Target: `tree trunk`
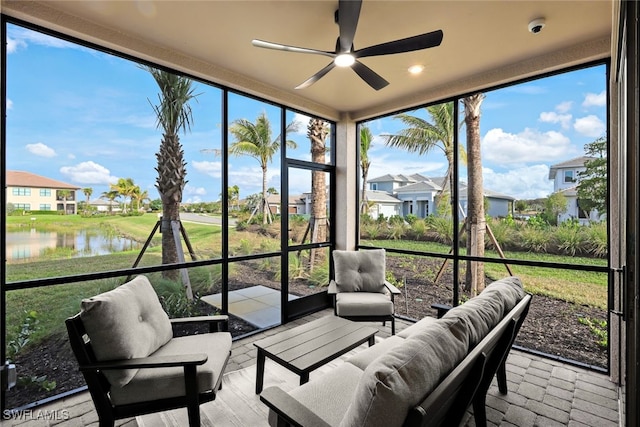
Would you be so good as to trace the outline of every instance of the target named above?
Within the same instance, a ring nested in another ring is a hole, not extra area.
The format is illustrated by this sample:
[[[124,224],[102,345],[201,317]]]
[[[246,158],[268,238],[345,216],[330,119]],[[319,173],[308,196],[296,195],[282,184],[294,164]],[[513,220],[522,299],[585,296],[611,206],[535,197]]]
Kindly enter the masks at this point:
[[[485,248],[484,241],[486,228],[484,206],[484,196],[482,170],[480,126],[480,108],[484,95],[480,93],[464,98],[465,120],[467,147],[468,181],[467,195],[468,199],[467,226],[468,235],[467,244],[467,254],[476,257],[483,257]],[[484,289],[484,263],[476,261],[467,261],[465,289],[476,295]]]
[[[366,196],[366,192],[368,175],[369,166],[367,165],[362,165],[362,184],[361,207],[361,213],[364,214],[368,214],[369,209],[368,208],[368,201]]]
[[[311,240],[312,243],[327,241],[327,217],[326,194],[326,181],[325,172],[321,171],[312,171],[312,214],[310,226],[312,227]],[[325,164],[326,145],[325,140],[328,134],[327,127],[323,120],[313,119],[309,122],[307,134],[310,139],[312,160],[315,163]],[[315,264],[322,261],[322,250],[312,249],[310,255],[310,270],[312,270]]]
[[[170,135],[164,134],[159,150],[156,156],[158,163],[157,169],[158,173],[156,184],[163,206],[161,230],[162,236],[162,264],[171,264],[179,261],[175,242],[171,225],[171,221],[180,220],[179,210],[182,197],[182,192],[186,182],[186,165],[182,148],[177,135]],[[163,271],[163,277],[177,282],[179,277],[177,270]]]

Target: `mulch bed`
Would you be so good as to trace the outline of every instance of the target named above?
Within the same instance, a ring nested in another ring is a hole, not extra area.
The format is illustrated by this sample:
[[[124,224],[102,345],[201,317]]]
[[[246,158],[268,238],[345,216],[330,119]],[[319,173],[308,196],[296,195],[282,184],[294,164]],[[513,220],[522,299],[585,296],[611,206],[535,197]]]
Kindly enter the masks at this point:
[[[579,318],[606,320],[606,310],[582,306],[537,295],[533,299],[529,313],[517,337],[515,344],[521,347],[589,366],[603,369],[607,367],[607,349],[599,344],[587,325],[580,323]],[[19,376],[28,377],[32,379],[6,393],[8,408],[17,408],[85,385],[84,380],[77,370],[77,365],[69,347],[66,335],[49,338],[34,348],[28,348],[20,354],[17,363]],[[435,285],[432,274],[413,274],[402,288],[403,294],[396,298],[396,311],[399,316],[418,319],[426,315],[435,316],[436,312],[430,305],[434,303],[451,304],[452,292],[452,275],[449,269]],[[229,283],[230,290],[256,285],[270,286],[279,289],[280,284],[249,263],[235,267],[242,269],[241,273],[233,276],[242,278],[241,282],[237,280]],[[440,261],[417,258],[412,261],[411,272],[436,272]],[[230,331],[234,337],[244,335],[254,330],[253,326],[231,315]],[[319,291],[302,280],[292,280],[288,292],[298,295],[306,295]],[[387,257],[387,270],[392,272],[396,278],[401,279],[406,267],[399,258]],[[46,383],[42,379],[57,382],[54,391],[43,390],[41,386]],[[210,306],[202,304],[204,314],[212,314]]]

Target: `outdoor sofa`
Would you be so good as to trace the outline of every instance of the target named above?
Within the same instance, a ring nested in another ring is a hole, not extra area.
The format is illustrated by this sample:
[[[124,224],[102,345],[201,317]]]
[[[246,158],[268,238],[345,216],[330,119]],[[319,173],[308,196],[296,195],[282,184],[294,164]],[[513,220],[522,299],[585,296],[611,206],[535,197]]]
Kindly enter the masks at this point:
[[[468,406],[473,403],[477,426],[486,425],[484,406],[486,393],[496,372],[500,391],[506,394],[506,357],[529,308],[531,296],[524,292],[518,277],[508,277],[492,283],[479,295],[452,309],[442,311],[442,318],[426,317],[400,332],[356,354],[329,372],[288,392],[276,387],[266,388],[261,395],[261,400],[270,408],[269,421],[272,426],[293,425],[306,426],[361,426],[371,427],[459,425]]]

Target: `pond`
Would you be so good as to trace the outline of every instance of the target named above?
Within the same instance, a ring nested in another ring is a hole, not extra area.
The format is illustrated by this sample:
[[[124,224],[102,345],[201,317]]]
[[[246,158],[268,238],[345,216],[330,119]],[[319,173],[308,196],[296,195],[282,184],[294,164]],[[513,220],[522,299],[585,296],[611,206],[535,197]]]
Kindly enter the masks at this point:
[[[131,239],[109,233],[105,230],[95,229],[64,232],[46,231],[40,231],[33,228],[28,231],[12,231],[6,233],[6,262],[26,260],[32,260],[45,257],[50,259],[74,257],[81,257],[112,254],[110,253],[140,249],[142,244]]]

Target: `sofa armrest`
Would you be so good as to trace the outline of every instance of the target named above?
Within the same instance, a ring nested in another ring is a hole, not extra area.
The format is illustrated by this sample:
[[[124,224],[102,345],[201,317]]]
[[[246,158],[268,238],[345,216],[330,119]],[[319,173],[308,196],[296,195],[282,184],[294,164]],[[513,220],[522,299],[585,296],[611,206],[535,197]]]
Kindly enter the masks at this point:
[[[260,396],[260,400],[265,403],[268,407],[276,413],[278,417],[293,426],[300,427],[307,427],[311,426],[318,427],[330,427],[329,424],[305,406],[293,398],[280,388],[275,386],[264,389]]]
[[[453,307],[450,306],[445,304],[441,304],[435,303],[437,304],[432,304],[431,307],[437,310],[437,318],[439,319],[443,317],[447,312],[453,308]]]
[[[208,355],[201,353],[190,354],[166,356],[153,356],[138,358],[97,362],[79,366],[79,371],[109,370],[122,369],[162,368],[167,367],[189,366],[202,365],[208,360]]]
[[[228,331],[228,321],[229,319],[227,315],[215,315],[211,316],[197,316],[184,318],[180,318],[170,319],[172,325],[188,324],[205,323],[209,323],[209,332]]]

